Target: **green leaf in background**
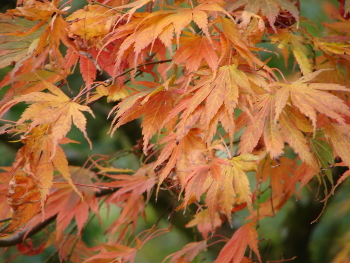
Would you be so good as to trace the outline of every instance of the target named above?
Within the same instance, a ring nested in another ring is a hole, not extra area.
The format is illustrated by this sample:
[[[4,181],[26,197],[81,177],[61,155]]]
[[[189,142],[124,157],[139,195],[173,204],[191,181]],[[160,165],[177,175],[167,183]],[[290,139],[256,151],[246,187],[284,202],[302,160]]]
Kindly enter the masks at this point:
[[[321,166],[324,170],[322,171],[324,172],[331,183],[333,188],[333,184],[332,171],[328,167],[334,164],[334,155],[333,150],[329,143],[322,139],[323,137],[324,139],[324,131],[320,130],[316,132],[315,137],[310,139],[312,149],[317,159]]]

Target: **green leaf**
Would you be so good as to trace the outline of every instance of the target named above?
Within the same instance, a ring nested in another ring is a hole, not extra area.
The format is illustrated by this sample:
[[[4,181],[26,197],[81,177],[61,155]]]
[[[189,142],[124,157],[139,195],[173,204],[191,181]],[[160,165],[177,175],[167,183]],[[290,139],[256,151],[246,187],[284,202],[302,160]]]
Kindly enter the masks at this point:
[[[334,155],[333,150],[329,143],[323,140],[317,138],[321,138],[321,134],[320,132],[316,132],[315,138],[310,139],[312,149],[317,159],[321,166],[324,170],[323,170],[333,187],[333,183],[332,172],[328,167],[333,164],[334,164]]]

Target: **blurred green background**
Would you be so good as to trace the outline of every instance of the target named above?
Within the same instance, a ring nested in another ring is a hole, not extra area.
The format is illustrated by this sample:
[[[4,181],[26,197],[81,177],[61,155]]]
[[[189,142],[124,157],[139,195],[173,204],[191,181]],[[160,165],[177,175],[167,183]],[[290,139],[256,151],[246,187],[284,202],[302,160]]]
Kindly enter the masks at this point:
[[[350,184],[348,179],[337,190],[335,196],[331,198],[321,219],[312,224],[322,210],[323,204],[317,195],[306,188],[302,190],[300,201],[293,197],[275,217],[262,219],[258,230],[261,240],[259,244],[263,261],[289,259],[296,257],[292,262],[299,263],[328,263],[346,242],[350,242]],[[107,133],[110,123],[107,119],[107,115],[113,105],[100,101],[91,107],[97,117],[94,119],[86,115],[88,119],[88,134],[93,144],[94,149],[90,150],[88,144],[79,130],[74,127],[67,137],[82,143],[65,145],[65,151],[72,165],[82,165],[88,157],[96,153],[111,154],[123,149],[128,149],[133,146],[141,135],[139,121],[132,122],[118,129],[112,139]],[[187,211],[184,215],[182,211],[175,214],[172,222],[174,226],[171,232],[149,241],[137,255],[136,263],[148,263],[161,262],[166,256],[179,250],[187,243],[195,241],[199,237],[194,228],[182,228],[189,220],[191,211]],[[147,220],[140,219],[136,233],[151,227],[162,215],[172,200],[169,196],[161,192],[157,203],[151,202],[146,210]],[[30,257],[21,255],[13,259],[9,259],[17,253],[17,249],[9,248],[0,255],[0,262],[28,263],[35,262],[59,262],[55,249],[51,246],[42,254]],[[321,4],[326,1],[311,0],[307,1],[301,0],[301,15],[313,21],[318,26],[327,19]],[[0,135],[0,166],[10,166],[21,143],[11,143],[11,138],[5,135]],[[84,230],[83,239],[90,246],[96,245],[96,241],[105,242],[105,236],[98,220],[94,217]],[[195,262],[212,262],[223,245],[219,243],[197,257]],[[104,229],[119,215],[119,208],[112,208],[108,213],[106,207],[102,206],[101,213]],[[138,169],[139,160],[132,154],[118,160],[116,166]],[[78,70],[69,79],[69,85],[75,93],[84,85]],[[17,105],[4,117],[15,121],[24,110],[24,105]],[[282,69],[284,73],[288,74],[281,57],[273,56],[269,66]],[[14,7],[16,1],[8,0],[0,0],[0,7],[1,12]],[[244,219],[244,213],[237,213],[234,217],[234,227],[239,227]],[[230,238],[233,232],[229,225],[225,225],[219,233]],[[169,213],[168,211],[159,224],[159,228],[167,228],[170,222],[166,220]],[[80,8],[87,3],[83,0],[73,0],[74,8]],[[2,79],[10,69],[0,69],[0,79]],[[308,26],[308,32],[319,34],[315,27]],[[319,185],[315,182],[309,185],[316,190]],[[334,178],[338,178],[339,171],[334,171]],[[272,54],[266,53],[261,56],[268,58]],[[7,89],[0,90],[1,97]],[[266,42],[263,47],[272,48]],[[292,66],[293,60],[291,59],[288,64]],[[337,0],[329,1],[337,4]]]

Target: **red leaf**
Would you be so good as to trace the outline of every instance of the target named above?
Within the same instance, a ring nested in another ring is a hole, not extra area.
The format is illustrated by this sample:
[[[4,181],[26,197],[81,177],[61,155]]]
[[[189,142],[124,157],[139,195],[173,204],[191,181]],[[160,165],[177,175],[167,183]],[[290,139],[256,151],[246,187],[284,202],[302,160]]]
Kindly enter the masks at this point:
[[[80,56],[80,70],[82,74],[82,76],[87,86],[90,86],[92,84],[96,77],[97,71],[96,67],[93,61],[87,57],[85,56]]]

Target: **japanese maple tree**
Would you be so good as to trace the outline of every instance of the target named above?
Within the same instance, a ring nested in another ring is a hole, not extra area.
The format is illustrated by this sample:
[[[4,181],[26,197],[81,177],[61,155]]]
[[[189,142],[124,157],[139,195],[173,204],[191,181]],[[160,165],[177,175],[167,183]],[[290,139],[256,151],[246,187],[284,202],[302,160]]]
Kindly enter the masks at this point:
[[[332,167],[350,167],[350,0],[326,3],[328,22],[320,22],[317,34],[309,30],[315,23],[300,15],[300,0],[177,0],[173,1],[139,0],[86,0],[83,7],[73,9],[73,0],[18,0],[17,7],[0,14],[0,67],[10,69],[0,83],[4,91],[0,102],[1,134],[7,134],[10,141],[22,142],[11,166],[2,167],[0,204],[1,222],[0,247],[16,246],[19,252],[28,255],[39,254],[53,243],[62,262],[134,262],[138,252],[151,240],[161,235],[171,235],[174,215],[186,213],[187,223],[182,223],[182,228],[195,228],[200,234],[180,250],[164,258],[164,262],[191,262],[204,251],[219,243],[222,249],[217,253],[215,262],[258,262],[283,259],[264,259],[258,247],[263,237],[259,235],[260,220],[267,217],[274,217],[292,197],[299,198],[301,190],[314,181],[320,184],[322,200],[325,206],[337,187],[350,175],[348,170],[337,176],[332,176]],[[67,145],[87,141],[91,149],[95,146],[87,131],[90,116],[95,117],[100,109],[95,104],[112,105],[109,112],[110,128],[105,136],[114,136],[120,127],[137,119],[143,133],[136,145],[109,156],[103,152],[89,156],[79,165],[72,165],[65,151]],[[114,221],[105,227],[105,242],[97,242],[90,248],[81,237],[93,216],[100,217],[101,204],[120,207],[120,213],[109,215]],[[168,221],[168,228],[161,228],[157,219],[150,229],[138,230],[138,222],[147,218],[146,208],[165,196],[169,195],[170,202],[161,215]],[[131,154],[139,159],[139,168],[117,166],[115,160]],[[334,263],[349,261],[350,246],[346,246],[334,257]],[[284,58],[287,70],[272,67],[270,59]],[[11,110],[26,103],[19,119],[11,119]],[[69,79],[72,74],[81,74],[83,86],[74,86]],[[80,142],[69,137],[73,125],[82,133]],[[220,230],[228,225],[235,226],[225,237]],[[40,231],[47,231],[39,238],[32,237]],[[55,225],[55,231],[49,231],[48,225]]]

